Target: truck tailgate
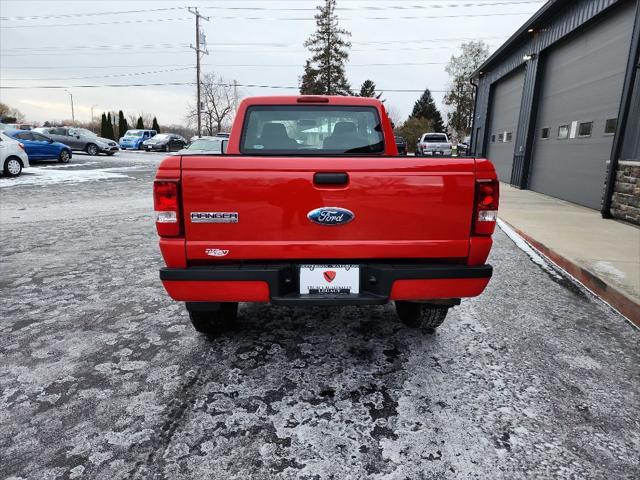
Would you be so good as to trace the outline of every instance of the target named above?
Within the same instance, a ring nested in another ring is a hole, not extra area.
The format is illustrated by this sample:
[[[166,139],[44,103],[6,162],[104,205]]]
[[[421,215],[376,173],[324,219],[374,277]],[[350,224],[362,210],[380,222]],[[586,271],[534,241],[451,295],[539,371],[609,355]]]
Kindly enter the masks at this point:
[[[254,157],[230,156],[182,156],[181,184],[184,225],[188,260],[281,259],[348,259],[371,258],[453,259],[467,257],[469,250],[469,240],[474,200],[475,164],[473,159],[406,157]],[[315,224],[307,218],[308,212],[321,207],[337,207],[350,210],[355,215],[350,223],[329,226]],[[314,183],[314,174],[320,172],[345,172],[349,179],[347,185],[319,185]],[[237,213],[237,223],[193,222],[190,215],[195,212],[208,214]]]

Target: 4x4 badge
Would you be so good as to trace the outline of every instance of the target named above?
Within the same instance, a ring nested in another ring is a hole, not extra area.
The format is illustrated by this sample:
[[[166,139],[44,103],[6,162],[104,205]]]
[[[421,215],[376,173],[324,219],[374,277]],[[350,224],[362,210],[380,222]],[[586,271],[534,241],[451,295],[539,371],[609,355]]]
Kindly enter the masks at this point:
[[[229,252],[229,250],[227,249],[210,248],[205,250],[205,253],[209,256],[219,257],[226,256]]]

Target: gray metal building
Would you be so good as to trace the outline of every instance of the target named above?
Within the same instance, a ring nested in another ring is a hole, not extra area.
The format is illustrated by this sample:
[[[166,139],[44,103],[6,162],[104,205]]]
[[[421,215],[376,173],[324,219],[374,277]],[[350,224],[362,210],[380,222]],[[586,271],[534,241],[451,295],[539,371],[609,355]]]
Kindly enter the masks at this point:
[[[602,211],[604,217],[614,216],[640,224],[640,77],[638,73],[640,46],[640,0],[550,0],[532,17],[475,72],[471,80],[477,87],[471,150],[476,155],[489,157],[496,166],[501,180],[519,188],[529,189]]]

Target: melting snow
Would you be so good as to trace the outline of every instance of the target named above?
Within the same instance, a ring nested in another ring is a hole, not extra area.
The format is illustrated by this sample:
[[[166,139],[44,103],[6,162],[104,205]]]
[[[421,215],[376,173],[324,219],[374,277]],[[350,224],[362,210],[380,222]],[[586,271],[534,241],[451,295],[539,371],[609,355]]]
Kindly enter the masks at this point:
[[[0,188],[5,188],[28,185],[47,185],[65,183],[78,183],[110,179],[123,178],[133,178],[129,176],[118,172],[124,170],[138,169],[140,167],[119,167],[100,169],[77,170],[70,168],[63,170],[50,167],[46,168],[26,168],[18,178],[6,178],[4,177],[0,179]]]
[[[547,272],[556,278],[561,279],[563,278],[547,261],[510,227],[505,222],[498,218],[497,223],[500,228],[516,245],[519,248],[529,256],[531,260]]]

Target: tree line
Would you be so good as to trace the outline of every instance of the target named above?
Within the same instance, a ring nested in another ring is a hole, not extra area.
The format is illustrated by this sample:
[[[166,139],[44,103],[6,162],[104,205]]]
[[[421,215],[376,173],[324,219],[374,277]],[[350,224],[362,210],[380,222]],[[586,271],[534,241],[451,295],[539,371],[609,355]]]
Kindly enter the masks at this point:
[[[316,23],[315,31],[303,44],[310,51],[310,57],[306,61],[299,82],[300,93],[304,95],[354,95],[381,98],[383,93],[378,91],[374,82],[368,79],[363,82],[358,91],[353,92],[346,75],[345,66],[348,61],[351,44],[349,40],[351,33],[340,26],[336,12],[336,0],[324,0],[324,4],[317,7],[318,13],[314,16]],[[489,54],[489,47],[483,41],[470,41],[461,45],[461,54],[457,56],[453,55],[445,69],[451,79],[451,83],[443,99],[443,103],[449,108],[447,115],[448,129],[454,136],[463,137],[469,134],[472,126],[475,91],[469,81],[472,73],[482,64]],[[410,143],[422,133],[429,131],[443,132],[447,130],[443,118],[436,105],[430,90],[426,88],[422,95],[416,100],[412,112],[406,120],[398,125],[394,125],[398,134],[406,138]]]
[[[118,111],[118,119],[116,123],[115,113],[112,118],[111,112],[103,113],[101,117],[100,134],[101,137],[117,140],[125,135],[126,131],[130,129],[129,123],[122,110]],[[161,131],[156,117],[154,116],[150,126],[145,126],[145,120],[142,115],[139,115],[135,123],[135,129],[150,129],[154,130],[159,134]]]

